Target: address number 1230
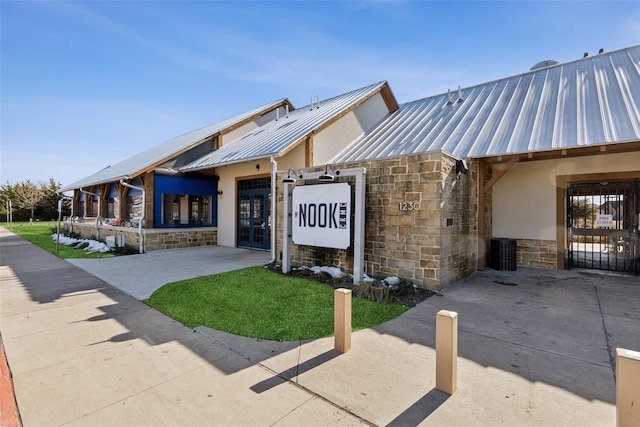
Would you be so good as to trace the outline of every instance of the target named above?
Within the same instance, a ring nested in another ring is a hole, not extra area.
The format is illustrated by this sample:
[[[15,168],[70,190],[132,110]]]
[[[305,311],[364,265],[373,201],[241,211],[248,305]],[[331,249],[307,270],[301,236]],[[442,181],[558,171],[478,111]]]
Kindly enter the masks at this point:
[[[407,211],[418,210],[422,207],[420,202],[410,202],[404,201],[399,203],[399,209],[402,211]]]

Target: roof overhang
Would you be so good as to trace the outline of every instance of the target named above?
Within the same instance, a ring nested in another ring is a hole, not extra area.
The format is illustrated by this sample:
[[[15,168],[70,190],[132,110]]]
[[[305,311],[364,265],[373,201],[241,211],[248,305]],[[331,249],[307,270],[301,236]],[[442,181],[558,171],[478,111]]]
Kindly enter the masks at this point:
[[[476,159],[495,164],[505,163],[509,162],[511,158],[516,157],[521,161],[530,161],[558,159],[599,155],[640,151],[640,140],[629,141],[567,148],[561,148],[553,150],[539,151],[490,156],[476,157]]]

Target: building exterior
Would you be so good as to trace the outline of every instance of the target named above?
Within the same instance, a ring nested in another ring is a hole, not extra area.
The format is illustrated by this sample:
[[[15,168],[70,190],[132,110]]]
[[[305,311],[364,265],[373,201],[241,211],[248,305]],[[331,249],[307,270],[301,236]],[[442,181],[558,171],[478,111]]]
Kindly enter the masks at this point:
[[[365,168],[366,188],[364,269],[368,275],[397,275],[434,290],[449,286],[505,254],[494,251],[494,243],[513,242],[513,267],[560,268],[595,268],[636,274],[640,273],[638,226],[640,219],[640,45],[560,64],[546,60],[522,74],[398,105],[387,82],[381,82],[295,110],[287,98],[170,141],[64,188],[74,191],[75,212],[130,222],[144,216],[144,228],[137,232],[111,219],[111,225],[75,224],[87,233],[124,233],[148,250],[205,244],[215,244],[270,250],[275,261],[280,259],[284,242],[283,202],[288,196],[281,181],[289,175],[302,176],[295,185],[323,185],[316,179],[303,179],[324,170],[334,174],[334,183],[353,182],[353,177],[339,177],[338,170]],[[332,264],[353,270],[353,248],[332,249],[294,244],[290,252],[294,264]]]
[[[477,223],[469,222],[467,227],[477,238],[477,251],[467,251],[465,257],[477,260],[477,269],[487,266],[492,238],[515,239],[517,247],[516,260],[518,266],[550,268],[580,267],[638,273],[638,224],[640,220],[640,199],[638,195],[640,178],[640,45],[563,64],[547,61],[542,64],[552,64],[518,75],[404,104],[388,118],[333,158],[330,163],[350,165],[354,162],[396,159],[434,152],[465,160],[470,169],[470,197],[477,197],[476,212],[472,204],[466,218],[477,218]],[[597,227],[597,218],[614,212],[594,210],[587,221],[574,222],[579,212],[571,207],[586,199],[591,206],[611,207],[610,201],[622,204],[623,217],[607,226]],[[448,248],[440,248],[441,274],[437,279],[445,287],[448,283]],[[441,228],[452,219],[441,214]]]
[[[308,106],[297,109],[285,98],[229,119],[177,137],[67,186],[62,191],[74,191],[74,216],[81,221],[67,225],[86,237],[123,236],[128,244],[141,247],[143,251],[216,244],[276,251],[272,246],[271,218],[275,207],[269,201],[276,184],[275,173],[279,168],[301,168],[325,164],[328,159],[399,106],[387,83],[381,82],[325,100],[317,99]]]

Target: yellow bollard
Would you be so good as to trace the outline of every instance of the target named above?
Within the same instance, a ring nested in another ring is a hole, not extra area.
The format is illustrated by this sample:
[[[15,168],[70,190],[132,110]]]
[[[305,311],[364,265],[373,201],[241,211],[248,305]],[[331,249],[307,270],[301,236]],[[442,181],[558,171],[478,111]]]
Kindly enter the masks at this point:
[[[334,346],[335,350],[340,352],[345,353],[351,349],[351,340],[352,318],[351,307],[352,291],[344,288],[335,289],[334,296]]]
[[[458,336],[458,313],[446,310],[442,310],[437,313],[436,320],[436,389],[451,395],[457,390],[457,358]]]
[[[640,427],[640,352],[633,351],[620,348],[616,348],[616,427]]]

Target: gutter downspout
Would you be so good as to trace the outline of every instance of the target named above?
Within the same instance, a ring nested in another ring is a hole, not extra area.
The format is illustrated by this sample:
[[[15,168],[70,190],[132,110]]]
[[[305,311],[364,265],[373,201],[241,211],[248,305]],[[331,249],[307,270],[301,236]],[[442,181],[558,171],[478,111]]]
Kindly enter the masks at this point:
[[[142,218],[140,218],[138,227],[139,241],[140,242],[139,247],[139,252],[140,254],[144,253],[143,246],[143,241],[144,237],[142,231],[142,224],[145,218],[146,212],[145,213],[146,201],[146,195],[144,187],[138,187],[127,183],[122,179],[120,179],[120,184],[129,188],[138,190],[142,191]]]
[[[276,184],[277,172],[277,163],[274,156],[270,156],[270,161],[272,164],[271,191],[271,211],[272,209],[271,218],[271,258],[270,263],[275,262],[276,258],[276,231],[277,219],[276,215],[277,211],[277,188]]]
[[[87,194],[89,194],[97,197],[98,201],[98,212],[96,217],[96,221],[95,225],[96,229],[96,240],[100,241],[100,235],[99,226],[101,207],[101,199],[99,195],[98,194],[87,191],[82,188],[79,188],[80,192]],[[86,211],[88,203],[85,203],[85,210],[84,214],[86,215]]]
[[[70,200],[70,207],[69,226],[69,232],[73,234],[73,227],[74,207],[74,197],[72,196],[68,196],[63,193],[59,193],[62,199],[66,199]]]

